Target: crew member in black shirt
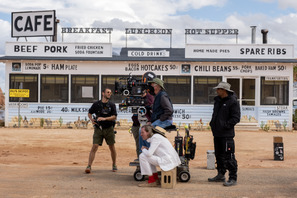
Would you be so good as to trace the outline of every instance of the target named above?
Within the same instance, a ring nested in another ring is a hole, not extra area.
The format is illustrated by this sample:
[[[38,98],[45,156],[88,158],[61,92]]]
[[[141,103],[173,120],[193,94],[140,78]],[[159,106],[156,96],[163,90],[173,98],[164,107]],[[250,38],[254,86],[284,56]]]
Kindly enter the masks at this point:
[[[93,104],[89,110],[88,115],[89,118],[92,122],[94,126],[93,145],[89,155],[89,160],[88,165],[85,171],[86,173],[90,173],[92,164],[99,146],[102,146],[103,140],[104,138],[111,152],[112,164],[112,171],[117,172],[116,159],[115,138],[114,127],[117,116],[116,108],[115,104],[109,101],[112,93],[111,89],[105,88],[102,92],[102,99],[93,103]],[[95,119],[91,116],[94,114],[97,115]]]

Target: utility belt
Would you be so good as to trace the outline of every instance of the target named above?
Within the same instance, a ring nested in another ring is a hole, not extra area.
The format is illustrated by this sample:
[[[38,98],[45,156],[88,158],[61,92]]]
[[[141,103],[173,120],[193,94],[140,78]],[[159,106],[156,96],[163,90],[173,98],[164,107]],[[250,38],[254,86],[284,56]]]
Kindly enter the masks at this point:
[[[96,120],[96,121],[93,122],[97,123],[93,125],[94,127],[95,128],[103,130],[101,129],[107,129],[111,127],[115,128],[113,127],[115,127],[115,122],[114,121],[103,121],[106,123],[103,124],[101,123],[103,122],[100,122]],[[107,123],[105,122],[107,122],[109,123]]]
[[[102,129],[106,129],[112,127],[116,126],[115,125],[115,122],[110,124],[106,124],[102,125],[99,121],[95,121],[96,124],[94,124],[94,127]]]
[[[93,117],[93,118],[95,121],[94,120],[95,124],[93,126],[95,127],[93,128],[98,128],[103,129],[110,128],[111,126],[115,127],[115,122],[113,121],[104,121],[103,120],[104,124],[102,124],[102,121],[98,121],[97,118],[98,118],[96,115],[96,118],[94,114]]]

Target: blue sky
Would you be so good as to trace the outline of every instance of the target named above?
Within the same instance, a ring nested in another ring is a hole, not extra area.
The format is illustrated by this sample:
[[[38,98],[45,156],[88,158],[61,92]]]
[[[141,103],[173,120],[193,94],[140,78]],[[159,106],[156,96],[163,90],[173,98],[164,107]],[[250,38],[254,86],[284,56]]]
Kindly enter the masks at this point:
[[[151,0],[147,1],[131,0],[87,0],[83,1],[79,0],[41,0],[37,1],[31,0],[0,0],[0,55],[5,54],[5,41],[16,41],[16,39],[10,37],[11,32],[10,23],[12,12],[27,11],[56,10],[56,16],[60,19],[59,28],[64,27],[112,27],[114,30],[112,34],[112,43],[114,47],[125,47],[125,39],[124,28],[133,27],[142,27],[173,28],[173,43],[172,47],[184,47],[185,43],[184,34],[184,29],[189,28],[234,28],[239,30],[239,44],[250,44],[251,40],[251,31],[250,26],[257,25],[256,44],[262,43],[261,29],[268,29],[268,43],[273,44],[295,44],[295,56],[296,58],[297,34],[297,0],[185,0]],[[138,37],[129,41],[134,47],[168,47],[168,38]],[[235,42],[231,39],[220,40],[223,38],[211,39],[199,38],[191,37],[188,42],[202,42],[222,44]],[[0,63],[0,88],[5,91],[5,68],[3,63]],[[66,37],[64,41],[71,42],[77,41],[82,42],[99,42],[94,40],[94,37],[85,38],[76,38]],[[45,38],[28,38],[29,42],[39,41],[46,42]],[[58,41],[61,41],[61,35],[58,35]],[[100,42],[106,42],[104,39]]]

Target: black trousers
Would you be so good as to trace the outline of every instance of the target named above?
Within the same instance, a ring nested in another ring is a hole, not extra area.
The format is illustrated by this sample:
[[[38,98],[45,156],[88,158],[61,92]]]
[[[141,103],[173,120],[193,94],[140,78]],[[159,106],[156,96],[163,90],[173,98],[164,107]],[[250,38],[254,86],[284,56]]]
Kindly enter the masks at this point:
[[[228,169],[229,173],[229,179],[237,180],[237,169],[238,171],[237,161],[235,158],[235,146],[234,139],[232,138],[218,137],[214,137],[214,141],[215,153],[216,160],[218,173],[225,174]]]

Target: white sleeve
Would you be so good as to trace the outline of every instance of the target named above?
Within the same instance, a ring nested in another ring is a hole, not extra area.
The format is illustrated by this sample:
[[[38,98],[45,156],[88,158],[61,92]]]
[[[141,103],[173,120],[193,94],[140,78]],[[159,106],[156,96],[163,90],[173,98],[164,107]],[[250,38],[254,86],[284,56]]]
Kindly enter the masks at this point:
[[[154,135],[151,139],[151,143],[150,146],[148,150],[147,149],[143,149],[142,151],[145,155],[149,157],[152,156],[161,143],[161,141],[158,137]]]

